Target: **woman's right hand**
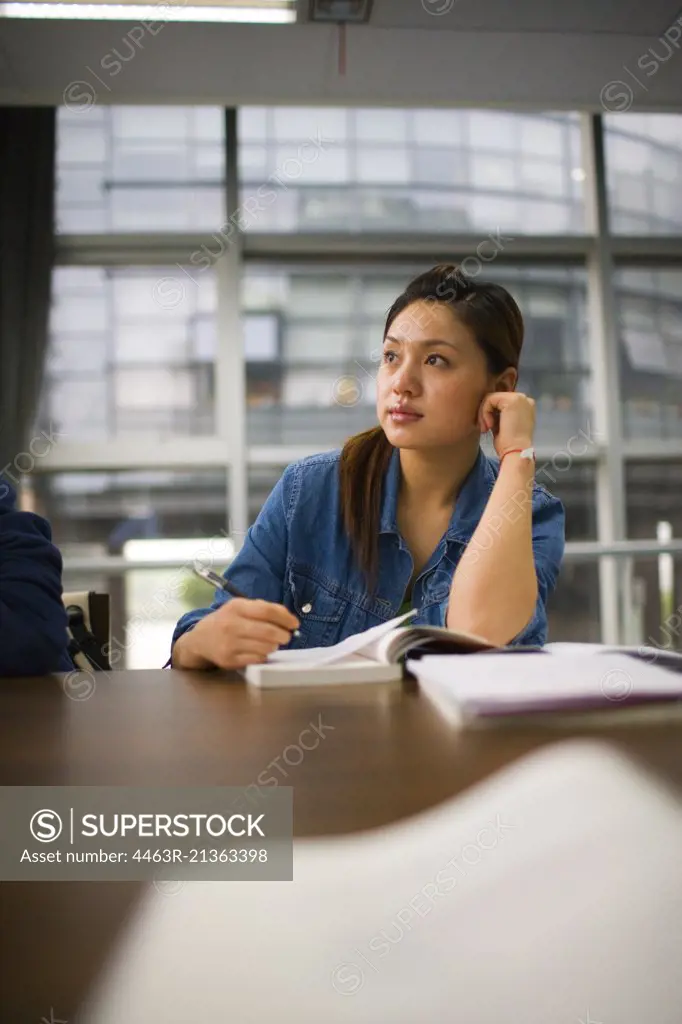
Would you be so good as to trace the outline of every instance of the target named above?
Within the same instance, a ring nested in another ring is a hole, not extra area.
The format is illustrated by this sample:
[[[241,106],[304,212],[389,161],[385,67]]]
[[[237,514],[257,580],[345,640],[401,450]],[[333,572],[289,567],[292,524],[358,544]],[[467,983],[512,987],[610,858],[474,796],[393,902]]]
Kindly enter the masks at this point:
[[[265,601],[240,598],[231,598],[220,607],[203,618],[190,630],[178,638],[172,649],[172,667],[188,669],[206,669],[215,667],[226,670],[242,668],[248,665],[265,661],[268,654],[289,643],[292,631],[298,628],[299,620],[283,605]]]

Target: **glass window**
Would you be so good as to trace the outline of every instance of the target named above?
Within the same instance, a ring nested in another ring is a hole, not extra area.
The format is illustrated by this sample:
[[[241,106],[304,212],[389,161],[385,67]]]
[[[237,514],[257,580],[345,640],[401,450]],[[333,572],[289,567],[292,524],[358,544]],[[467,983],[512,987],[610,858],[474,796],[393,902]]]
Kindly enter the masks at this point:
[[[395,272],[389,276],[378,274],[368,275],[365,279],[361,294],[362,311],[374,322],[380,322],[379,334],[378,339],[374,338],[374,344],[380,347],[382,340],[382,334],[384,323],[389,311],[401,291],[396,291],[396,277]]]
[[[325,148],[315,148],[312,143],[294,144],[285,142],[265,151],[267,160],[272,156],[275,162],[274,181],[269,183],[274,187],[293,189],[316,183],[330,184],[348,181],[349,175],[349,154],[347,149],[325,144]],[[259,196],[263,202],[271,202],[262,191]]]
[[[364,143],[383,142],[405,144],[407,140],[408,128],[408,112],[404,111],[383,108],[376,110],[369,109],[359,110],[355,113],[355,127],[357,140]]]
[[[682,459],[649,459],[644,460],[628,460],[626,467],[627,535],[630,539],[655,539],[657,535],[657,525],[660,520],[671,523],[673,538],[682,539],[682,503],[679,498],[682,493]]]
[[[549,641],[600,642],[600,589],[598,564],[595,559],[575,561],[567,558],[562,566],[557,586],[548,603]],[[565,532],[567,542],[597,540],[596,469],[593,463],[578,462],[564,457],[558,457],[547,463],[539,462],[538,481],[562,501],[565,511]],[[574,442],[569,451],[582,451],[585,445]]]
[[[330,317],[343,317],[354,300],[353,280],[349,276],[337,278],[325,275],[324,280],[324,287],[320,290],[320,275],[316,273],[309,276],[302,274],[289,277],[290,299],[290,308],[297,317],[305,318]]]
[[[408,154],[406,147],[387,147],[380,148],[369,145],[360,150],[357,154],[357,173],[358,181],[371,183],[386,184],[396,183],[401,184],[407,183],[410,177]]]
[[[261,142],[265,141],[269,134],[267,125],[268,117],[268,108],[262,107],[245,107],[240,109],[239,134],[239,139],[240,147],[243,143],[256,141]]]
[[[270,493],[282,474],[284,467],[276,465],[250,465],[248,471],[248,478],[249,524],[253,523]]]
[[[520,122],[517,114],[492,111],[470,111],[468,117],[469,142],[473,151],[484,149],[500,152],[518,153],[520,149]]]
[[[70,439],[80,439],[84,441],[100,440],[107,437],[111,415],[109,407],[109,391],[103,375],[84,375],[82,380],[75,376],[48,377],[45,383],[39,426],[49,426]]]
[[[213,270],[191,277],[176,266],[169,268],[125,267],[56,268],[53,274],[50,338],[41,411],[42,419],[66,434],[71,442],[86,442],[118,436],[206,435],[214,431],[214,370],[216,346],[216,283]]]
[[[331,146],[346,140],[348,112],[342,109],[324,108],[324,112],[316,108],[284,107],[269,108],[272,137],[277,140],[286,140],[301,143],[308,142],[323,137]],[[239,116],[250,109],[246,107],[239,110]]]
[[[64,555],[64,591],[96,590],[110,595],[112,652],[116,668],[160,668],[167,659],[175,622],[184,612],[212,601],[212,589],[195,578],[191,570],[193,557],[210,560],[219,572],[228,564],[236,541],[227,535],[227,483],[225,470],[149,470],[110,473],[91,472],[35,474],[30,478],[37,510],[50,519],[55,540]],[[83,571],[80,565],[113,556],[154,560],[164,558],[184,559],[181,567],[118,571],[92,567]]]
[[[499,226],[518,233],[574,233],[584,230],[582,183],[575,164],[580,150],[578,117],[572,114],[522,115],[506,112],[371,109],[341,110],[333,108],[240,108],[239,131],[247,144],[239,149],[239,168],[242,200],[257,211],[244,226],[246,231],[489,231]]]
[[[294,364],[302,362],[326,362],[337,359],[344,360],[352,356],[354,333],[351,326],[342,324],[334,325],[328,321],[317,325],[291,323],[285,336],[284,351],[284,358],[287,363]]]
[[[418,149],[412,151],[413,180],[415,184],[451,186],[455,184],[464,186],[468,179],[467,162],[467,153],[461,149],[431,146],[423,146]]]
[[[117,411],[123,417],[134,421],[136,413],[140,413],[142,422],[146,422],[150,401],[150,393],[154,396],[153,402],[155,411],[181,414],[187,412],[195,402],[193,376],[186,370],[175,371],[160,367],[153,369],[116,369],[114,381],[114,401]]]
[[[630,598],[628,610],[631,636],[630,642],[667,650],[682,651],[682,629],[680,625],[682,618],[682,559],[679,554],[669,555],[641,556],[627,560],[631,583],[629,588]]]
[[[251,313],[243,317],[244,345],[245,362],[270,362],[278,359],[280,348],[279,334],[280,336],[279,320],[276,314],[267,313],[263,314]]]
[[[78,113],[62,107],[57,114],[57,184],[56,211],[57,231],[64,233],[95,233],[214,230],[224,221],[224,111],[217,107],[94,107]]]
[[[281,326],[281,354],[272,359],[247,360],[247,435],[249,444],[290,444],[334,447],[351,434],[375,424],[375,383],[386,313],[413,274],[409,271],[368,267],[357,270],[305,267],[289,268],[248,265],[243,282],[243,311],[247,318],[270,312]],[[582,430],[587,433],[591,407],[589,397],[589,361],[586,350],[585,277],[580,269],[515,269],[500,266],[487,270],[487,275],[510,289],[523,309],[526,330],[519,387],[534,396],[537,402],[538,442],[564,448]]]
[[[620,367],[624,434],[628,438],[682,438],[682,269],[652,270],[627,269],[616,272],[615,283],[618,317]]]
[[[661,460],[630,460],[626,465],[626,492],[627,534],[628,538],[656,540],[660,524],[667,524],[671,538],[679,540],[682,535],[682,463],[681,459]],[[632,559],[632,574],[638,582],[635,591],[635,609],[638,614],[643,643],[664,648],[682,650],[682,627],[679,620],[682,615],[682,558],[678,555],[660,555]]]
[[[465,123],[465,112],[461,111],[419,110],[412,120],[412,132],[414,140],[418,145],[454,146],[462,143],[466,128]]]
[[[604,120],[606,168],[612,230],[616,233],[661,235],[682,234],[682,120],[681,114],[643,114],[624,113],[607,115]]]
[[[222,469],[170,470],[149,469],[114,472],[64,472],[33,474],[30,479],[36,493],[36,510],[50,519],[55,539],[65,557],[79,555],[83,545],[102,556],[120,554],[124,543],[132,538],[184,538],[212,536],[226,526],[227,514],[226,471]]]
[[[597,643],[601,642],[600,590],[598,566],[596,560],[575,562],[571,561],[565,562],[562,567],[556,588],[549,600],[547,609],[549,642],[578,642]]]
[[[516,167],[513,159],[497,155],[492,158],[483,153],[473,155],[471,160],[472,178],[477,182],[477,186],[484,192],[489,189],[510,192],[516,191]]]
[[[546,157],[551,160],[561,151],[564,144],[562,128],[559,122],[553,123],[535,118],[516,115],[510,115],[517,119],[522,147],[526,151],[538,157]]]
[[[519,185],[521,190],[544,194],[553,197],[561,194],[565,183],[566,168],[558,164],[547,161],[526,160],[520,168],[520,178]]]

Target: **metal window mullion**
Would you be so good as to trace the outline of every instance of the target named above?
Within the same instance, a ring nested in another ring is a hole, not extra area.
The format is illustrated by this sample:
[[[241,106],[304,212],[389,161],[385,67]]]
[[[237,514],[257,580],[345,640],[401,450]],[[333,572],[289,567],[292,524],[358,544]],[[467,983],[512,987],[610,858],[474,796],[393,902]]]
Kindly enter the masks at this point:
[[[183,568],[187,565],[187,556],[161,559],[125,558],[119,555],[89,556],[67,555],[64,561],[64,570],[69,573],[105,573],[117,576],[136,570],[152,570]],[[682,554],[682,541],[674,541],[658,544],[653,541],[626,541],[627,547],[612,546],[603,549],[592,542],[567,542],[565,552],[565,561],[571,562],[575,565],[591,563],[602,555],[603,550],[611,551],[616,558],[626,559],[635,555],[647,557],[656,556],[663,553]],[[198,539],[197,547],[202,543]]]
[[[106,161],[103,173],[103,186],[108,168],[113,168],[114,162],[114,152],[115,148],[113,122],[113,111],[110,107],[106,112],[105,144],[106,154]],[[112,210],[112,203],[113,193],[110,189],[108,193],[105,197],[105,203],[106,221],[108,228],[107,233],[114,232]]]
[[[226,443],[217,437],[179,437],[171,436],[164,439],[144,435],[135,437],[126,436],[88,442],[71,442],[67,439],[59,441],[35,466],[35,473],[96,471],[103,472],[131,469],[171,469],[224,467]]]
[[[106,304],[108,316],[109,329],[106,333],[105,348],[105,377],[104,381],[106,420],[106,432],[108,437],[117,437],[118,408],[115,400],[117,392],[117,375],[118,369],[116,357],[116,325],[115,321],[116,307],[113,297],[115,283],[111,274],[108,270],[105,274]]]
[[[617,326],[613,277],[613,258],[609,228],[603,126],[600,115],[582,114],[583,158],[587,169],[585,194],[587,224],[594,236],[594,244],[587,258],[589,327],[588,342],[593,368],[593,385],[595,430],[600,443],[596,480],[597,498],[597,540],[605,544],[625,539],[625,491]],[[624,606],[619,599],[628,600],[628,567],[609,555],[599,561],[601,632],[602,643],[621,643]]]
[[[335,267],[344,263],[375,263],[382,261],[419,267],[427,259],[430,265],[439,260],[445,262],[463,258],[474,253],[485,236],[484,232],[462,234],[446,233],[414,233],[382,232],[361,233],[329,231],[316,233],[296,232],[291,234],[251,231],[243,236],[243,251],[246,258],[280,262],[313,261],[318,265],[327,260]],[[506,246],[500,263],[531,267],[539,262],[565,266],[569,264],[582,267],[594,241],[587,235],[536,236],[514,236],[512,246]]]
[[[241,314],[241,279],[242,267],[241,232],[238,221],[239,198],[237,110],[228,107],[225,111],[226,223],[232,225],[234,230],[216,266],[218,294],[218,345],[216,363],[216,433],[225,443],[226,465],[229,475],[228,502],[228,530],[238,550],[248,527],[248,470],[246,454],[246,395],[245,362]]]
[[[424,260],[461,258],[473,252],[484,234],[369,232],[357,236],[347,232],[330,231],[317,233],[296,232],[292,234],[254,231],[245,233],[241,247],[247,257],[256,258],[270,257],[285,260],[331,257],[339,261],[382,259],[419,264]],[[191,233],[99,234],[60,234],[56,236],[55,265],[90,265],[156,266],[187,262],[190,255],[204,244],[215,249],[216,243],[211,231],[206,230]],[[508,265],[531,266],[539,261],[562,265],[581,266],[592,245],[592,239],[586,234],[515,236],[513,246],[505,248],[501,261]],[[663,266],[678,267],[682,261],[682,237],[615,236],[611,243],[612,254],[618,266]]]
[[[625,440],[623,449],[626,460],[653,460],[651,459],[682,461],[682,438],[673,437],[662,439],[653,438],[631,439]]]
[[[108,235],[95,234],[89,235],[59,235],[56,239],[55,265],[100,266],[170,266],[174,264],[184,265],[189,263],[191,255],[205,245],[213,252],[217,245],[215,234],[218,230],[217,225],[213,233],[206,231],[191,233],[170,232],[166,234],[151,233],[135,235],[119,233]]]

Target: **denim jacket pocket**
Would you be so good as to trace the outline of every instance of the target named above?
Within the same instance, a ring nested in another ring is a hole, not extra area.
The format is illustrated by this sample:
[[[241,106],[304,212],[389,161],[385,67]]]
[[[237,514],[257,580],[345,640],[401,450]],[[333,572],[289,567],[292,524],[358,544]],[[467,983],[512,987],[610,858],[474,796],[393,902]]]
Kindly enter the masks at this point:
[[[292,638],[291,647],[313,647],[334,645],[341,638],[342,624],[348,609],[348,600],[339,585],[326,579],[322,579],[307,567],[293,565],[288,572],[288,581],[293,610],[300,622],[300,636]]]

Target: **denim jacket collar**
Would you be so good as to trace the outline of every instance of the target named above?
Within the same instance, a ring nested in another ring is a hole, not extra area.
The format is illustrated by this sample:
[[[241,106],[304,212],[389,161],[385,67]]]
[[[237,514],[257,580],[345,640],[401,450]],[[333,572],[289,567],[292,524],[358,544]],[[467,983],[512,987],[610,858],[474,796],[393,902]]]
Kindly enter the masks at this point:
[[[488,501],[496,480],[496,475],[490,461],[479,446],[477,458],[472,468],[462,484],[446,534],[447,540],[469,540],[479,522]],[[380,532],[400,534],[397,524],[397,505],[400,482],[400,464],[399,449],[394,448],[385,476],[380,517]]]

